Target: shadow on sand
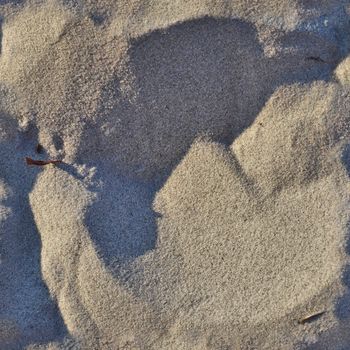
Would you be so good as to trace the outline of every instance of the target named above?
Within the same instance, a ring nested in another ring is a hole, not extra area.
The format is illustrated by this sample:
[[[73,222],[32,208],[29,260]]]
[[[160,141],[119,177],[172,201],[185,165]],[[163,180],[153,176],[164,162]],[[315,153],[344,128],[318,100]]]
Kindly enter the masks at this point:
[[[0,338],[0,349],[22,349],[30,344],[55,341],[60,339],[67,333],[56,304],[51,298],[42,278],[40,258],[41,252],[41,241],[33,217],[28,197],[40,169],[27,167],[23,156],[29,154],[35,150],[37,131],[33,128],[24,133],[18,132],[15,120],[2,113],[0,124],[6,131],[11,131],[11,135],[14,139],[4,143],[0,142],[1,151],[0,166],[0,179],[9,190],[10,194],[1,204],[12,212],[4,222],[0,222],[0,255],[1,259],[0,280],[0,328],[3,322],[12,326],[10,333],[14,333],[14,337]],[[0,335],[4,333],[0,330]]]

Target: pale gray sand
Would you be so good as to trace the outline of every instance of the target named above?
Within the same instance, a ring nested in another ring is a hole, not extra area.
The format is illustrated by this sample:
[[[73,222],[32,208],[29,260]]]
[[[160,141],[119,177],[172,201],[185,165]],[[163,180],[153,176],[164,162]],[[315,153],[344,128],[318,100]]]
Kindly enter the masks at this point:
[[[348,216],[350,160],[349,109],[349,3],[345,1],[230,1],[153,2],[149,1],[2,1],[0,76],[1,90],[0,149],[0,349],[345,349],[350,346],[350,316]],[[63,159],[64,164],[43,168],[27,167],[23,157]],[[302,318],[325,311],[319,318],[300,324]],[[42,154],[35,153],[38,142],[45,148]]]

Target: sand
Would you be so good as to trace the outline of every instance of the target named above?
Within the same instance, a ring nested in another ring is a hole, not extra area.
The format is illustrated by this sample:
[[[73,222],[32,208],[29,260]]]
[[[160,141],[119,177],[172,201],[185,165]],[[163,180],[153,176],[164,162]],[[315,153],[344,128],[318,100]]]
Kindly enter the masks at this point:
[[[309,1],[299,0],[230,1],[67,0],[1,1],[0,6],[1,27],[0,81],[0,350],[59,350],[77,349],[207,350],[281,349],[342,350],[350,348],[350,245],[349,241],[350,157],[350,2],[346,0]],[[63,163],[41,167],[25,165],[25,157],[42,160],[61,159]]]

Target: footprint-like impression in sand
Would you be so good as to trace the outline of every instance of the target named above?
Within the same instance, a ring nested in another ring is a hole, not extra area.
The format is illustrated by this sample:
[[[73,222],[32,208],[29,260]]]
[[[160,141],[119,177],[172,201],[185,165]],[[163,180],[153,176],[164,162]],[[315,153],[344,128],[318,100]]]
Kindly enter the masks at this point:
[[[169,28],[155,31],[132,41],[129,50],[128,68],[133,78],[134,97],[131,101],[120,96],[117,80],[106,84],[106,100],[114,97],[114,108],[106,110],[102,103],[97,125],[87,125],[79,155],[81,162],[96,165],[104,186],[97,191],[99,198],[87,214],[86,222],[99,252],[107,264],[123,264],[153,249],[157,241],[157,219],[160,215],[152,210],[154,196],[183,158],[196,138],[203,136],[227,146],[251,124],[269,97],[278,86],[295,82],[305,83],[318,79],[328,79],[333,68],[340,56],[336,45],[311,33],[296,32],[282,35],[276,44],[281,48],[279,56],[267,58],[254,26],[241,20],[203,18],[174,25]],[[309,59],[309,57],[333,57],[331,63]]]
[[[220,170],[234,178],[232,191],[221,190],[225,194],[245,192],[250,185],[248,177],[229,147],[253,122],[267,100],[279,85],[321,79],[327,80],[334,64],[305,58],[332,55],[338,59],[336,46],[309,33],[290,33],[280,38],[281,48],[293,48],[278,56],[267,58],[257,36],[254,26],[239,20],[222,20],[206,18],[175,25],[165,30],[157,31],[133,41],[129,50],[129,69],[134,78],[134,97],[129,101],[115,91],[108,91],[108,87],[119,87],[116,81],[108,82],[106,89],[116,100],[112,110],[101,105],[100,117],[95,125],[87,125],[78,154],[79,161],[97,167],[101,186],[96,189],[97,200],[91,205],[90,199],[84,204],[85,189],[82,183],[57,169],[44,172],[32,194],[32,207],[43,238],[45,255],[43,261],[46,279],[51,292],[58,297],[63,316],[72,334],[93,333],[93,326],[107,337],[120,337],[114,331],[108,332],[106,326],[113,328],[122,317],[125,331],[136,330],[133,321],[137,322],[141,338],[146,337],[145,322],[134,316],[140,313],[136,305],[144,301],[152,310],[165,301],[167,315],[171,319],[181,309],[193,310],[193,303],[201,307],[203,270],[215,276],[215,266],[193,272],[200,249],[190,265],[185,266],[194,293],[186,293],[186,287],[175,292],[184,297],[172,298],[175,288],[168,295],[166,290],[156,289],[163,283],[152,283],[160,276],[157,264],[162,268],[163,276],[168,276],[162,265],[171,265],[171,260],[152,258],[148,267],[140,260],[157,252],[156,246],[163,248],[157,233],[157,219],[160,215],[152,210],[155,195],[166,186],[172,187],[171,175],[174,170],[188,188],[193,178],[199,183],[192,187],[206,194],[205,172],[197,171],[202,177],[186,172],[180,163],[185,157],[196,169],[212,155],[211,172],[222,155]],[[227,313],[225,293],[236,292],[234,283],[230,283],[219,298],[212,294],[212,307],[218,319]],[[171,225],[178,232],[165,243],[169,246],[186,231],[186,221],[180,220]],[[186,196],[180,191],[175,190],[172,197],[176,200],[175,206],[186,216]],[[185,239],[173,249],[179,259],[189,242]],[[289,205],[303,218],[299,204],[303,198],[290,196],[296,200]],[[252,241],[264,240],[264,234],[249,227]],[[269,232],[271,241],[276,233],[266,219],[260,229]],[[203,136],[211,141],[207,145],[191,148],[195,140]],[[86,312],[92,320],[84,329],[79,322],[85,323],[76,316]],[[56,203],[47,210],[40,206],[41,195],[49,202]],[[295,227],[291,225],[287,243],[293,244]],[[278,216],[279,202],[273,204],[271,215]],[[192,236],[194,242],[203,247],[200,234]],[[213,314],[203,307],[199,314],[209,318]],[[305,126],[296,119],[295,130],[305,130]],[[115,278],[111,279],[105,265],[112,268]],[[214,251],[210,256],[216,262],[221,256]],[[296,212],[285,209],[287,214],[294,218]],[[196,225],[200,228],[202,215],[198,215]],[[278,222],[281,227],[286,226],[281,215]],[[189,311],[186,323],[194,322]],[[229,220],[237,214],[223,216],[223,220]],[[226,255],[233,254],[226,242]],[[74,202],[75,196],[82,199],[79,205]],[[254,202],[245,196],[242,203]],[[233,305],[240,298],[229,298]],[[256,246],[246,241],[247,249]],[[154,322],[153,327],[159,332],[159,324]],[[268,112],[263,116],[270,124]],[[55,227],[55,236],[50,228],[53,223]],[[224,157],[230,158],[228,168]],[[52,195],[48,194],[46,186],[52,190]],[[182,267],[177,261],[172,267]],[[66,278],[67,283],[62,283],[62,275]],[[279,235],[279,240],[283,243],[285,238]],[[272,140],[267,131],[266,140]],[[255,221],[265,218],[257,215]],[[305,48],[305,40],[311,44]],[[285,294],[278,292],[282,300]],[[185,277],[181,282],[188,283]]]

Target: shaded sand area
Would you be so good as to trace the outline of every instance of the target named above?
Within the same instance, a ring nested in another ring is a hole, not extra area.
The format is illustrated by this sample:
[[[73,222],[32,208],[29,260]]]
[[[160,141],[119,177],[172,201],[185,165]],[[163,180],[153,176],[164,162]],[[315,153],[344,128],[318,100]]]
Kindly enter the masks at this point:
[[[58,0],[42,1],[1,0],[0,5],[1,30],[0,83],[0,350],[124,349],[163,350],[282,349],[342,350],[350,348],[350,239],[348,235],[350,181],[350,3],[344,0],[312,1],[295,0],[237,1]],[[24,158],[64,160],[62,164],[42,167],[26,166]]]

